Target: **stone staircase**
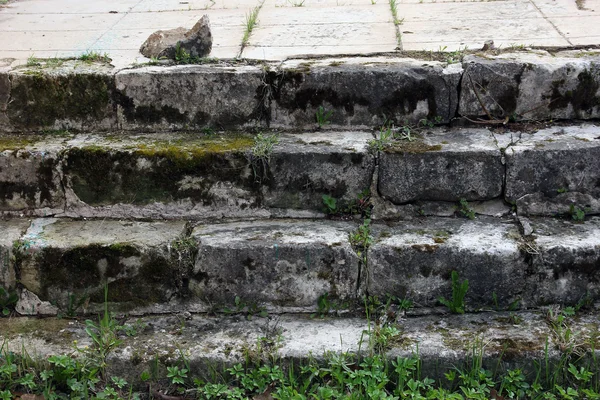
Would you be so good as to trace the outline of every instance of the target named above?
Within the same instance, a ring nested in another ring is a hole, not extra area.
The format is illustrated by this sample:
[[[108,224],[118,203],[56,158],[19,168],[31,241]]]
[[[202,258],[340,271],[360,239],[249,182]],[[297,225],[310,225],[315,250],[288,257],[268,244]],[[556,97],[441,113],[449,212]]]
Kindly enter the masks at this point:
[[[551,55],[544,52],[468,56],[457,65],[422,59],[370,58],[291,60],[279,65],[240,62],[187,66],[144,66],[115,72],[107,66],[70,61],[57,68],[46,66],[0,72],[0,181],[2,214],[0,286],[19,291],[18,315],[90,314],[102,309],[107,285],[111,309],[122,314],[166,321],[178,314],[194,321],[190,326],[210,324],[209,334],[187,339],[193,348],[214,335],[223,335],[240,321],[206,315],[255,310],[285,320],[285,357],[302,358],[314,351],[352,349],[367,320],[356,318],[356,307],[367,297],[409,299],[414,305],[400,325],[409,333],[403,345],[389,351],[404,355],[417,342],[423,354],[438,355],[447,365],[468,353],[468,345],[457,350],[428,324],[462,324],[470,333],[462,335],[459,328],[453,340],[466,343],[480,334],[505,344],[520,331],[536,357],[542,354],[552,331],[543,327],[542,307],[554,304],[591,306],[600,299],[600,199],[600,92],[600,55],[572,51]],[[469,282],[465,316],[448,316],[437,300],[452,294],[452,270]],[[26,320],[5,322],[5,338],[25,337],[34,344],[46,329],[7,329]],[[515,315],[493,310],[519,311],[527,325],[497,323]],[[335,309],[342,317],[315,321],[306,316]],[[586,318],[585,330],[598,328],[597,310]],[[208,352],[221,360],[233,360],[218,346]],[[338,346],[340,338],[316,340],[336,331],[349,346]],[[145,339],[161,346],[158,329]],[[83,330],[71,325],[69,338],[76,338]],[[525,350],[512,356],[525,360],[533,355]],[[481,331],[471,327],[475,318],[478,326],[492,324]],[[506,350],[499,345],[489,350],[498,354]],[[249,341],[256,332],[238,334]],[[61,350],[57,342],[45,352]]]

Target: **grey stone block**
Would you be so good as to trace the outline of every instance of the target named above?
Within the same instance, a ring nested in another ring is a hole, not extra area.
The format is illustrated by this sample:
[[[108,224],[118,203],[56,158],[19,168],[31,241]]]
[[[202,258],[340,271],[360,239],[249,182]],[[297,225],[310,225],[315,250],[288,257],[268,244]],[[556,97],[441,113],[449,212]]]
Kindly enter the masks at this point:
[[[381,195],[394,203],[399,204],[422,200],[427,201],[457,201],[463,198],[469,201],[493,199],[502,195],[504,172],[500,151],[492,134],[485,129],[465,129],[455,130],[436,129],[423,132],[423,137],[412,142],[402,141],[380,153],[379,179],[378,188]]]
[[[451,272],[456,269],[460,280],[469,279],[469,287],[465,302],[469,309],[493,305],[493,293],[496,294],[498,304],[503,308],[518,299],[526,301],[523,297],[525,286],[524,280],[526,265],[520,252],[518,240],[520,236],[516,225],[506,220],[490,218],[480,218],[476,220],[435,218],[426,218],[424,222],[398,223],[387,226],[374,225],[373,229],[374,243],[368,253],[368,278],[363,284],[367,283],[369,293],[384,298],[389,295],[410,299],[421,308],[435,306],[439,297],[451,298]]]
[[[193,257],[188,258],[190,263],[181,262],[174,243],[184,231],[185,222],[137,222],[106,220],[85,221],[47,218],[33,220],[30,227],[15,246],[19,282],[42,301],[49,301],[66,311],[69,298],[72,294],[75,300],[88,299],[90,308],[101,308],[104,301],[104,285],[108,284],[109,299],[121,310],[150,306],[159,303],[163,304],[185,298],[187,289],[185,278],[193,264]]]
[[[96,131],[114,129],[116,125],[116,113],[113,101],[114,87],[114,78],[112,68],[104,65],[90,64],[78,61],[67,61],[58,68],[31,67],[12,70],[10,74],[11,87],[10,98],[6,112],[10,125],[9,130],[17,131],[30,130],[36,131],[58,129],[92,130]]]
[[[375,157],[367,151],[367,142],[373,138],[371,134],[363,132],[339,132],[337,133],[313,133],[297,135],[282,135],[279,145],[275,147],[268,166],[268,179],[261,183],[260,189],[263,197],[263,204],[267,207],[290,209],[305,209],[322,211],[324,206],[322,196],[327,194],[339,200],[339,205],[348,204],[357,199],[360,193],[370,189],[375,166]]]
[[[189,65],[165,67],[145,67],[121,71],[116,74],[116,86],[119,92],[119,123],[125,129],[175,130],[174,129],[211,127],[216,128],[237,128],[254,124],[260,119],[263,112],[263,99],[259,89],[263,86],[264,73],[261,67],[249,66]]]
[[[65,196],[61,182],[61,176],[58,168],[59,160],[59,155],[55,148],[50,148],[36,144],[36,139],[30,138],[8,137],[0,138],[0,147],[4,150],[0,152],[0,213],[18,213],[43,216],[64,212]]]
[[[523,133],[514,145],[507,147],[505,152],[507,169],[506,178],[506,201],[515,202],[520,213],[549,215],[569,213],[571,206],[576,206],[590,213],[600,213],[600,205],[600,127],[588,124],[577,126],[554,127],[541,130],[532,134]]]
[[[487,117],[484,107],[496,119],[511,118],[519,120],[544,119],[583,119],[598,118],[600,114],[600,57],[555,57],[545,52],[531,53],[504,54],[497,56],[467,56],[464,60],[465,70],[461,85],[461,92],[459,108],[459,114],[465,116]]]
[[[214,304],[233,304],[236,295],[245,302],[270,304],[289,307],[313,307],[320,296],[329,293],[330,298],[342,301],[355,298],[358,275],[358,259],[348,242],[348,235],[354,228],[354,224],[339,222],[320,222],[284,220],[230,223],[215,225],[201,225],[195,228],[192,234],[199,244],[193,279],[190,283],[196,297],[205,299]]]
[[[414,123],[422,119],[434,120],[437,116],[441,122],[447,122],[455,116],[458,99],[458,87],[462,70],[459,65],[444,67],[441,63],[419,61],[407,59],[381,61],[377,62],[369,59],[352,59],[348,63],[329,65],[322,61],[311,62],[293,61],[286,62],[280,70],[270,72],[269,78],[272,85],[271,122],[272,126],[288,126],[302,128],[316,127],[316,113],[321,106],[327,112],[331,112],[330,125],[339,127],[360,126],[372,127],[381,125],[387,121],[400,124],[407,120]]]
[[[530,275],[527,282],[527,291],[538,298],[538,304],[567,304],[574,305],[587,297],[592,302],[600,298],[600,218],[594,217],[581,224],[566,220],[543,218],[531,218],[534,240],[528,248],[528,259]]]
[[[366,149],[370,135],[366,133],[342,133],[328,134],[283,134],[267,159],[255,158],[252,152],[255,137],[248,135],[223,135],[173,134],[167,139],[159,134],[152,134],[108,138],[89,135],[75,136],[62,145],[62,164],[67,202],[66,212],[68,216],[76,217],[216,219],[222,217],[268,217],[272,215],[288,214],[318,216],[323,210],[322,195],[330,195],[340,200],[340,205],[349,203],[370,186],[375,166],[375,159]]]
[[[13,245],[29,227],[29,221],[20,219],[0,221],[0,287],[7,289],[14,289],[17,281],[14,259]]]

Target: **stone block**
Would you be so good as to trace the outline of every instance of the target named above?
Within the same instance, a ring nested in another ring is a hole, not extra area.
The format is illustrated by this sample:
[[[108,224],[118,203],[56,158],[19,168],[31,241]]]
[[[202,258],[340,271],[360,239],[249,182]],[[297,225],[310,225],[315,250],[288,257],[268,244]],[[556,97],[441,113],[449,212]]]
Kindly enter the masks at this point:
[[[537,215],[568,214],[572,206],[585,210],[588,214],[600,213],[600,127],[589,123],[577,126],[551,127],[531,134],[523,133],[515,144],[508,146],[505,152],[507,169],[505,198],[510,202],[516,202],[519,213]]]
[[[538,298],[538,304],[557,304],[574,305],[583,300],[594,302],[600,299],[600,218],[594,217],[581,223],[566,220],[545,218],[532,218],[531,223],[533,230],[533,242],[527,247],[530,276],[527,281],[527,291]]]
[[[600,56],[590,56],[577,58],[560,56],[556,57],[544,52],[505,54],[497,56],[467,56],[464,60],[464,76],[462,80],[459,110],[460,115],[474,117],[487,117],[486,110],[496,119],[509,118],[519,120],[552,119],[590,119],[600,117]]]
[[[10,99],[6,112],[12,131],[30,130],[34,131],[71,129],[78,130],[108,130],[116,127],[116,114],[113,101],[114,87],[114,79],[112,68],[104,65],[89,64],[81,61],[68,61],[59,67],[53,68],[30,67],[12,70],[10,74],[11,86]]]
[[[260,89],[263,85],[263,68],[254,66],[188,65],[184,66],[158,67],[153,66],[121,71],[116,74],[116,86],[119,92],[119,123],[125,129],[173,130],[174,129],[211,127],[219,129],[238,128],[255,124],[264,113],[264,100]]]
[[[65,197],[61,182],[60,172],[57,167],[59,163],[59,155],[55,148],[39,146],[36,138],[32,137],[2,136],[0,140],[0,212],[5,213],[19,213],[29,215],[37,215],[41,216],[50,215],[64,211]]]
[[[235,222],[216,225],[201,225],[195,228],[192,235],[200,245],[191,283],[196,296],[216,305],[227,304],[232,305],[237,295],[243,302],[258,304],[269,304],[285,307],[315,307],[320,296],[328,294],[332,302],[354,299],[357,290],[358,268],[358,259],[348,242],[348,235],[354,228],[354,224],[341,222],[320,222],[285,220]]]
[[[441,63],[416,61],[411,59],[395,59],[377,62],[369,59],[352,59],[345,63],[338,63],[290,61],[283,64],[282,69],[268,73],[272,89],[271,116],[271,126],[309,128],[317,126],[316,112],[322,107],[325,115],[330,112],[329,124],[338,127],[367,127],[380,126],[386,122],[401,124],[406,120],[415,123],[422,119],[436,120],[447,123],[454,116],[457,108],[459,80],[462,72],[460,65],[444,67]]]
[[[178,257],[186,252],[185,247],[177,244],[184,231],[185,222],[134,222],[109,220],[79,221],[64,219],[45,218],[33,220],[28,230],[15,246],[19,283],[43,302],[48,301],[67,311],[70,295],[76,304],[83,300],[88,303],[90,308],[101,308],[104,301],[104,286],[108,285],[108,300],[122,310],[167,303],[184,299],[187,295],[186,277],[193,266],[193,257]],[[188,250],[195,254],[195,247],[191,243]]]
[[[27,229],[30,221],[15,219],[11,220],[0,221],[0,287],[7,289],[14,289],[17,281],[14,259],[13,245]]]
[[[348,204],[357,199],[360,193],[370,189],[375,166],[375,157],[367,151],[367,143],[372,137],[371,133],[356,132],[322,133],[317,132],[297,135],[282,135],[279,145],[275,147],[268,165],[268,178],[260,186],[264,206],[269,208],[323,210],[323,195],[328,195],[337,199],[340,205]]]
[[[469,201],[493,199],[502,195],[504,168],[500,151],[491,133],[483,129],[462,129],[456,130],[435,129],[427,130],[417,139],[412,142],[405,140],[397,142],[380,153],[379,177],[378,188],[381,195],[396,204],[400,204],[418,201],[447,201],[456,202],[463,198]]]
[[[425,223],[398,223],[387,226],[373,225],[374,243],[368,251],[368,274],[365,278],[369,293],[384,298],[389,295],[410,299],[421,307],[435,306],[440,296],[451,299],[451,271],[456,270],[460,280],[469,279],[469,287],[465,301],[468,309],[494,305],[493,292],[499,305],[505,307],[517,300],[523,300],[525,270],[526,266],[520,253],[518,240],[520,236],[516,225],[506,220],[490,218],[480,218],[476,220],[437,218],[427,218]]]

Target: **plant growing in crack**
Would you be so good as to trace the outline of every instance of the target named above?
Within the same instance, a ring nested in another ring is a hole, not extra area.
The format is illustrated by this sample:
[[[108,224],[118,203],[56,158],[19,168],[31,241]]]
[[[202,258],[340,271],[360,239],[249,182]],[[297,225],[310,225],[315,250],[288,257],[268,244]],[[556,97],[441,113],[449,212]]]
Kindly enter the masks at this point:
[[[14,308],[18,300],[18,297],[16,291],[9,289],[5,289],[4,287],[0,287],[0,311],[3,316],[9,316]]]
[[[262,2],[259,6],[255,7],[247,14],[246,13],[245,29],[242,40],[240,51],[238,56],[241,57],[242,54],[245,47],[249,44],[249,40],[252,33],[257,24],[258,16],[260,10],[262,6]]]
[[[460,214],[464,217],[472,220],[475,219],[475,212],[466,199],[462,198],[459,203],[460,206],[458,210]]]
[[[330,119],[333,115],[333,111],[332,110],[328,111],[325,110],[323,106],[319,106],[319,107],[316,112],[315,117],[316,115],[316,120],[318,127],[318,129],[321,129],[326,125],[330,124]]]
[[[449,308],[450,312],[457,314],[464,314],[465,310],[465,306],[464,299],[469,287],[469,283],[467,279],[466,279],[461,282],[459,282],[458,272],[452,270],[451,277],[452,296],[450,301],[443,297],[439,297],[438,300],[439,302]]]
[[[276,134],[266,134],[258,133],[254,138],[254,143],[247,156],[255,178],[259,183],[264,180],[268,180],[269,163],[274,146],[279,142],[279,136]]]

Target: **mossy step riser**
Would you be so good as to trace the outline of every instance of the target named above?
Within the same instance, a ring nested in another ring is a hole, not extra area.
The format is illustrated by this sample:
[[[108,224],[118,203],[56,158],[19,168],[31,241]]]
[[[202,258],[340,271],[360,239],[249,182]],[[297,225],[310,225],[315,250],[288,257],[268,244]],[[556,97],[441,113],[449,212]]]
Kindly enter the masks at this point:
[[[318,132],[298,134],[278,134],[278,142],[268,154],[257,156],[253,150],[257,141],[252,135],[232,134],[215,135],[177,133],[164,137],[159,134],[135,135],[64,135],[28,137],[0,136],[0,209],[5,214],[19,215],[153,219],[162,218],[182,218],[197,220],[226,217],[323,217],[325,195],[337,199],[335,214],[344,210],[368,190],[382,198],[374,209],[376,218],[415,217],[417,212],[427,215],[453,215],[462,199],[471,202],[494,200],[511,204],[520,215],[571,216],[579,218],[600,213],[600,140],[600,127],[593,123],[551,126],[534,132],[493,131],[482,128],[420,128],[410,139],[389,141],[380,152],[373,151],[373,135],[368,132]],[[510,207],[504,204],[502,214],[507,214]]]
[[[131,138],[72,136],[26,140],[10,137],[0,139],[6,150],[0,153],[1,210],[7,214],[29,213],[41,216],[51,215],[79,217],[140,218],[168,218],[207,219],[224,217],[264,217],[276,212],[305,212],[310,216],[322,216],[324,195],[331,195],[345,205],[357,199],[358,195],[371,187],[375,166],[375,156],[366,151],[370,133],[357,133],[353,139],[323,135],[284,135],[271,154],[256,156],[253,151],[254,139],[249,135],[209,136],[188,134],[166,139],[153,136]]]
[[[372,244],[366,253],[349,239],[357,228],[357,223],[336,221],[273,220],[200,225],[191,230],[182,222],[71,221],[64,219],[35,219],[30,224],[20,220],[3,222],[3,231],[8,233],[2,244],[2,286],[17,287],[40,298],[39,304],[23,301],[16,308],[21,313],[76,312],[101,308],[107,282],[111,300],[119,309],[140,312],[252,310],[257,313],[264,308],[312,311],[326,299],[328,309],[350,309],[366,294],[385,300],[390,296],[410,300],[418,307],[438,307],[440,297],[451,299],[453,286],[450,272],[457,271],[460,282],[468,278],[469,288],[461,308],[471,311],[481,308],[508,309],[539,306],[556,303],[566,304],[589,303],[600,298],[600,278],[597,266],[600,262],[600,219],[594,217],[582,224],[562,220],[532,219],[534,236],[522,237],[516,223],[493,218],[463,219],[428,218],[422,223],[375,224],[371,230]]]
[[[55,67],[27,67],[0,73],[0,130],[12,132],[37,131],[52,129],[76,129],[84,131],[112,130],[116,129],[166,131],[185,129],[262,127],[268,126],[305,129],[317,126],[317,112],[326,117],[319,124],[335,127],[373,127],[389,123],[402,124],[406,120],[415,123],[422,119],[445,123],[458,116],[491,119],[496,123],[536,119],[592,119],[600,117],[600,70],[598,57],[580,57],[517,53],[494,56],[466,56],[461,65],[410,59],[350,59],[335,63],[325,60],[291,60],[280,65],[211,65],[151,66],[115,71],[107,66],[70,61]]]

